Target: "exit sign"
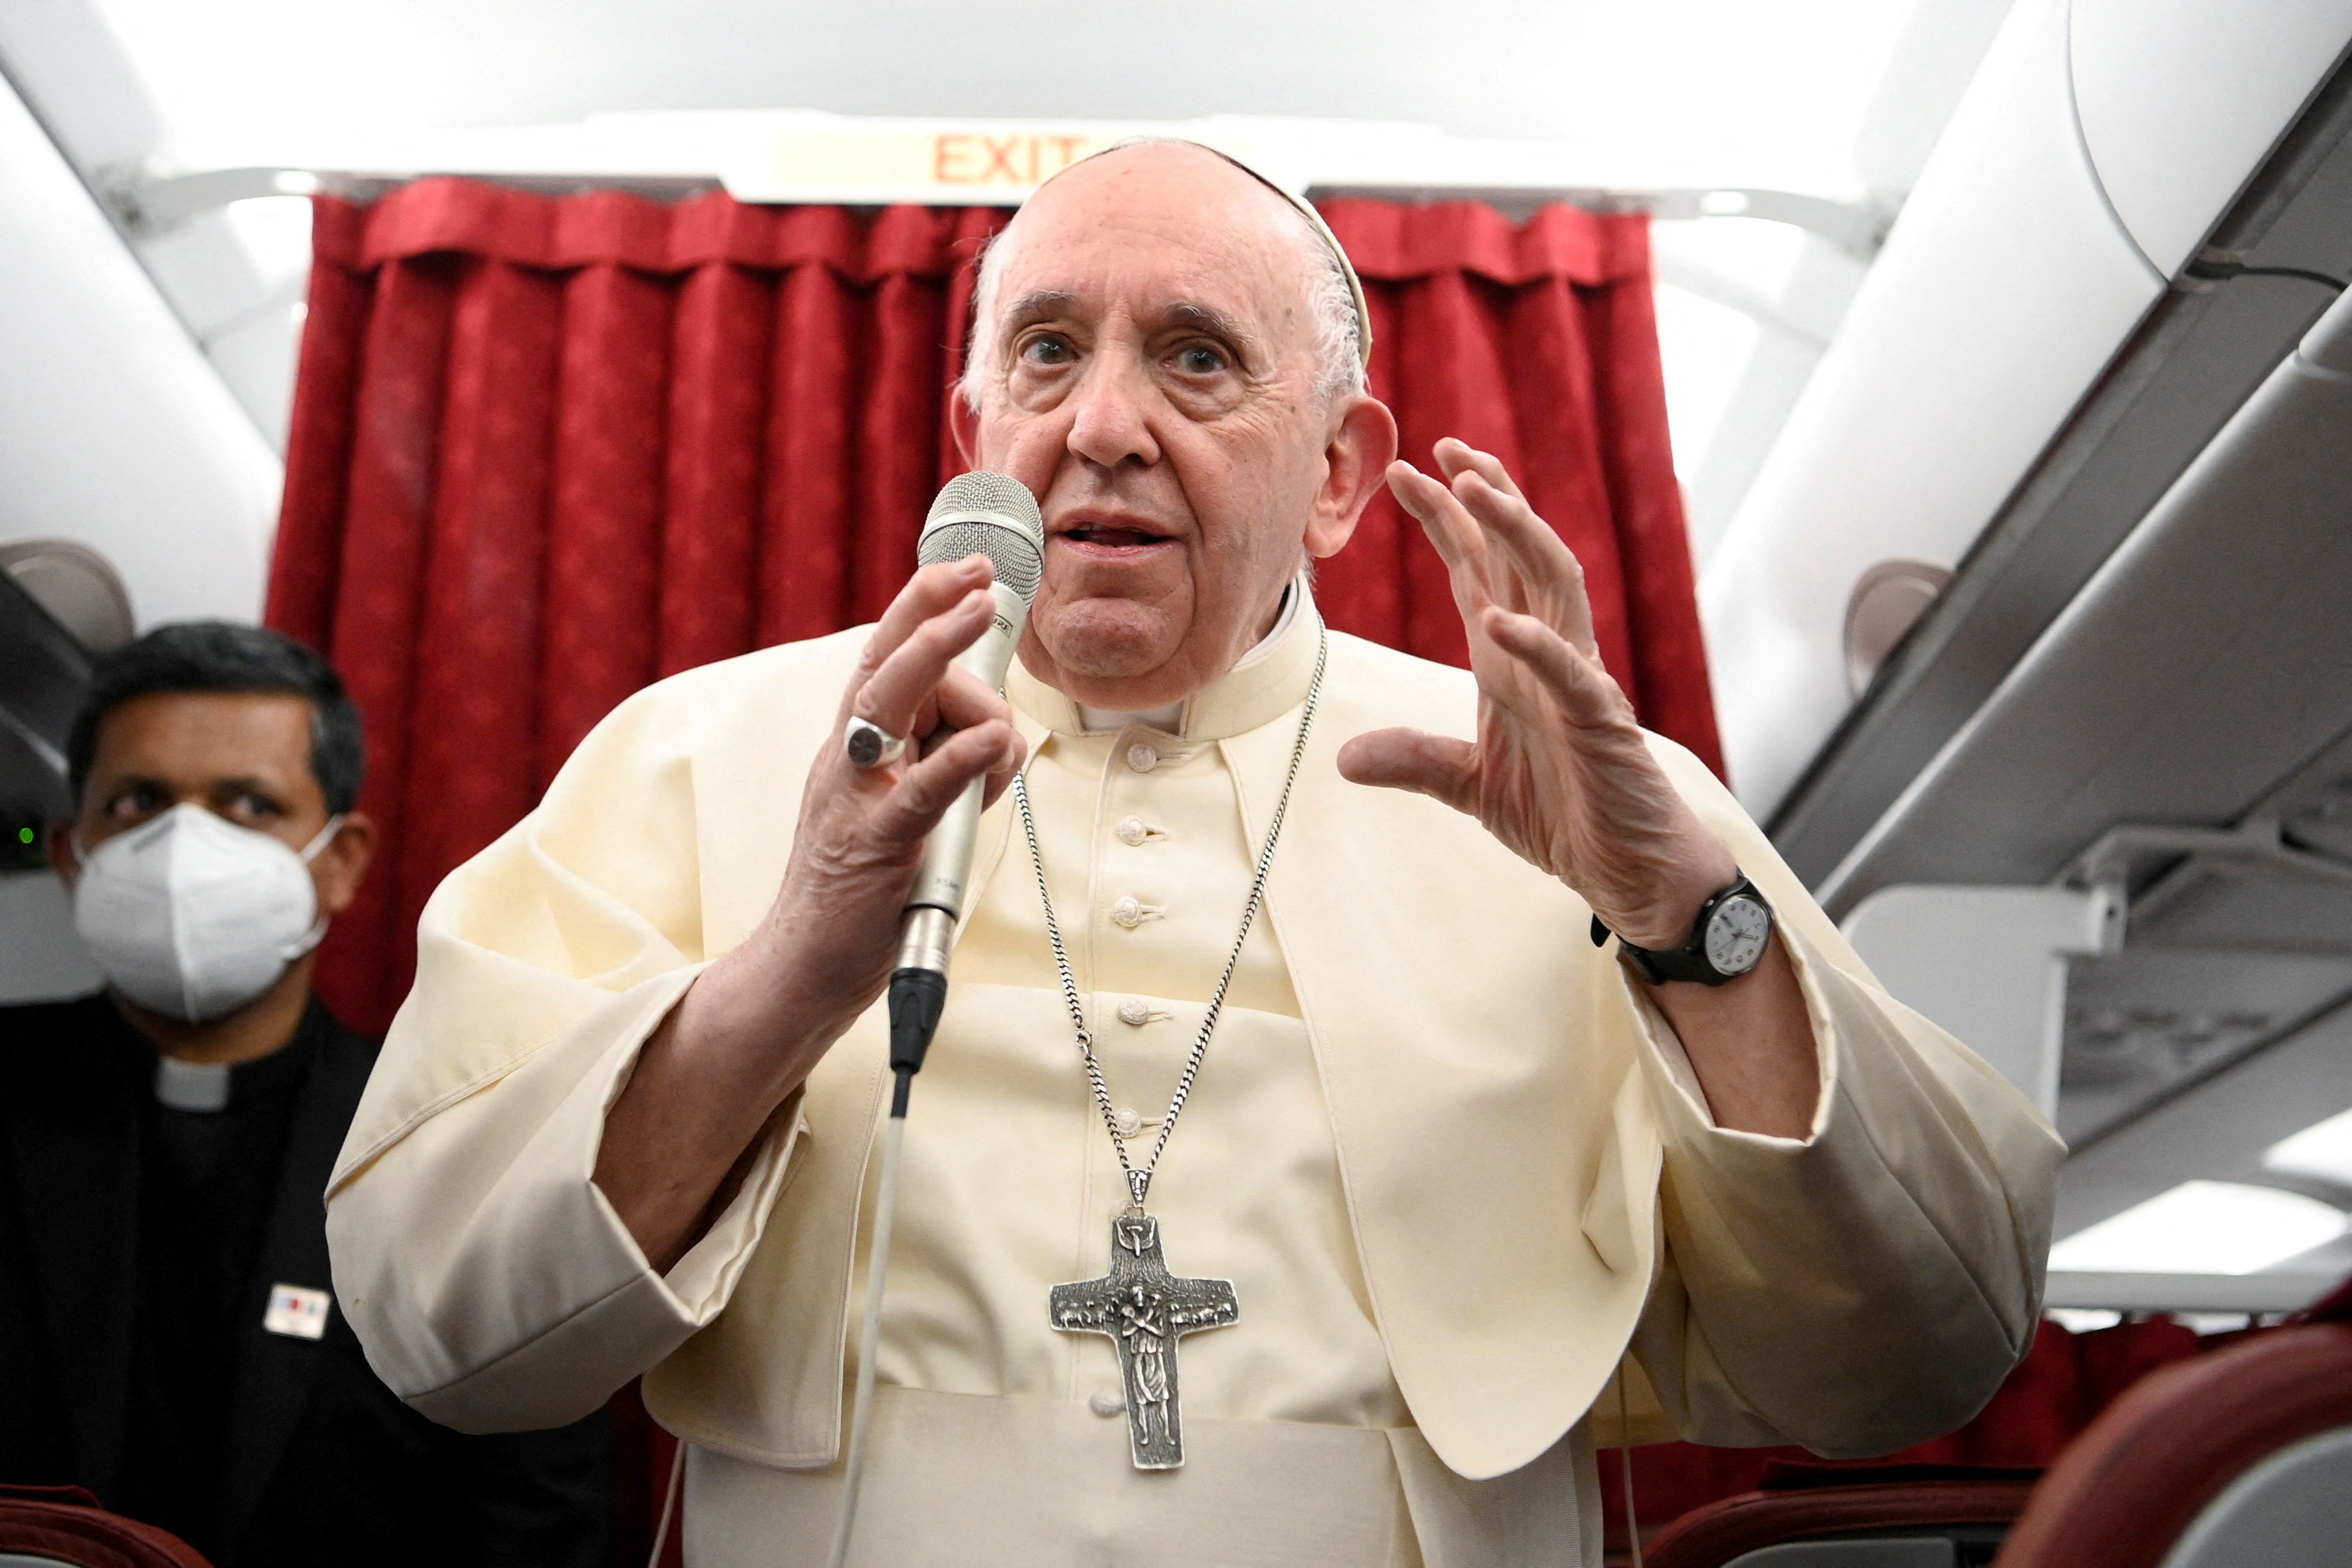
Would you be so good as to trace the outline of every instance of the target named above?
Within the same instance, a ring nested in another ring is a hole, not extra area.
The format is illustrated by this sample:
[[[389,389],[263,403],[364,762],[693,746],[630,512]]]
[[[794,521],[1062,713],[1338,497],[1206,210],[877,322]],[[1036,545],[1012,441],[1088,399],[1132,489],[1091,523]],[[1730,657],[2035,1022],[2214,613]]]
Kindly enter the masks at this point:
[[[1246,141],[1203,127],[1147,122],[887,121],[856,127],[781,127],[741,150],[722,176],[730,194],[747,202],[828,202],[850,204],[1016,205],[1046,180],[1076,163],[1132,136],[1162,135],[1200,142],[1248,161],[1254,153]]]

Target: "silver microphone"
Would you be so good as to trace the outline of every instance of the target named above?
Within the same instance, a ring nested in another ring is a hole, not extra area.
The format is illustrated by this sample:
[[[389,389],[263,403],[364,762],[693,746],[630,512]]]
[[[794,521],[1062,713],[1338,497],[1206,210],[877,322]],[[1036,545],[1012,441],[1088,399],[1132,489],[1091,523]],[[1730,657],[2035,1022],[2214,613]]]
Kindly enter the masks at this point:
[[[948,482],[933,503],[918,542],[919,566],[985,555],[994,566],[992,625],[955,663],[1000,692],[1042,577],[1045,531],[1037,501],[1022,483],[1003,474],[976,470]],[[901,948],[890,988],[892,1064],[898,1076],[895,1113],[902,1114],[908,1079],[919,1069],[944,1000],[947,969],[956,925],[962,912],[985,789],[985,778],[971,781],[931,832],[902,920]]]

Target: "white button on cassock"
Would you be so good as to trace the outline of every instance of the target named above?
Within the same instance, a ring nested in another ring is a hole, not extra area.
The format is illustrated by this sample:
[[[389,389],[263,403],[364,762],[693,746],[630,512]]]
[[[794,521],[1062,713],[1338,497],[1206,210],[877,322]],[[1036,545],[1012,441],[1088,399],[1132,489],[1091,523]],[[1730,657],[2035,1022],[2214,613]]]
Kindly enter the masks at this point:
[[[1114,1121],[1122,1138],[1131,1138],[1138,1135],[1145,1122],[1140,1113],[1130,1108],[1122,1108],[1115,1112]]]
[[[1148,1004],[1139,999],[1130,997],[1120,1002],[1117,1009],[1117,1015],[1120,1021],[1130,1026],[1141,1026],[1151,1019],[1151,1010]]]
[[[1098,1416],[1108,1418],[1117,1416],[1125,1411],[1125,1402],[1123,1396],[1118,1390],[1104,1388],[1095,1392],[1088,1399],[1088,1408]]]
[[[1160,763],[1160,756],[1157,750],[1149,744],[1139,742],[1127,749],[1126,759],[1129,766],[1134,771],[1139,773],[1150,773]]]
[[[1121,820],[1115,828],[1115,834],[1120,842],[1130,847],[1139,846],[1149,836],[1149,828],[1139,818],[1130,816]]]
[[[1139,901],[1131,896],[1125,896],[1117,900],[1109,910],[1112,921],[1124,929],[1133,930],[1143,919],[1143,908]]]

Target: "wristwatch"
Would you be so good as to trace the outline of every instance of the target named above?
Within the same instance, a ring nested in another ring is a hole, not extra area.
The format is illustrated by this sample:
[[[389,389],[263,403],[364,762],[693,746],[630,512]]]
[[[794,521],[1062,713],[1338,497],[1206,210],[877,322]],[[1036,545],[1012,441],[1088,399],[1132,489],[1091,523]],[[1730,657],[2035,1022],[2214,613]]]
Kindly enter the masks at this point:
[[[1743,873],[1701,906],[1689,938],[1680,948],[1651,951],[1620,940],[1620,956],[1653,985],[1670,981],[1686,981],[1712,986],[1723,984],[1752,970],[1766,951],[1774,921],[1772,909]],[[1596,913],[1591,925],[1594,945],[1601,946],[1612,933]]]

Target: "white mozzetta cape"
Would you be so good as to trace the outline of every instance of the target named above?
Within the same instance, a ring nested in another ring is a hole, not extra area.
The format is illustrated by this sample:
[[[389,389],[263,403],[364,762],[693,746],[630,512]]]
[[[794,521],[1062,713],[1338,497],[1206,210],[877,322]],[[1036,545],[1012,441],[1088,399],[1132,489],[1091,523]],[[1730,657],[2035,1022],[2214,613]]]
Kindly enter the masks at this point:
[[[1495,1478],[1540,1457],[1590,1411],[1596,1437],[1614,1441],[1621,1359],[1633,1437],[1801,1443],[1830,1455],[1889,1451],[1972,1415],[2032,1340],[2060,1143],[2029,1105],[1977,1057],[1886,996],[1720,784],[1683,749],[1654,740],[1659,761],[1775,905],[1811,1006],[1825,1089],[1805,1142],[1717,1130],[1673,1035],[1588,933],[1588,906],[1461,816],[1426,798],[1345,783],[1334,759],[1349,737],[1400,723],[1467,738],[1477,702],[1469,675],[1333,634],[1326,690],[1267,894],[1271,919],[1316,1055],[1362,1269],[1395,1380],[1429,1448],[1462,1478]],[[738,1198],[668,1276],[655,1276],[590,1181],[603,1120],[643,1040],[709,960],[744,939],[773,899],[806,774],[866,634],[863,629],[690,671],[631,698],[581,746],[535,813],[447,879],[422,919],[418,983],[396,1020],[329,1192],[336,1290],[386,1383],[436,1420],[478,1431],[572,1420],[640,1371],[662,1424],[709,1450],[771,1467],[823,1467],[841,1443],[844,1349],[859,1198],[887,1075],[879,1005],[846,1034],[782,1112]],[[1297,708],[1220,739],[1251,837],[1263,836],[1296,735]],[[1017,671],[1013,690],[1033,744],[1068,705]],[[1009,800],[984,821],[975,889],[1004,860],[1013,824]],[[1304,679],[1276,659],[1225,684]]]

